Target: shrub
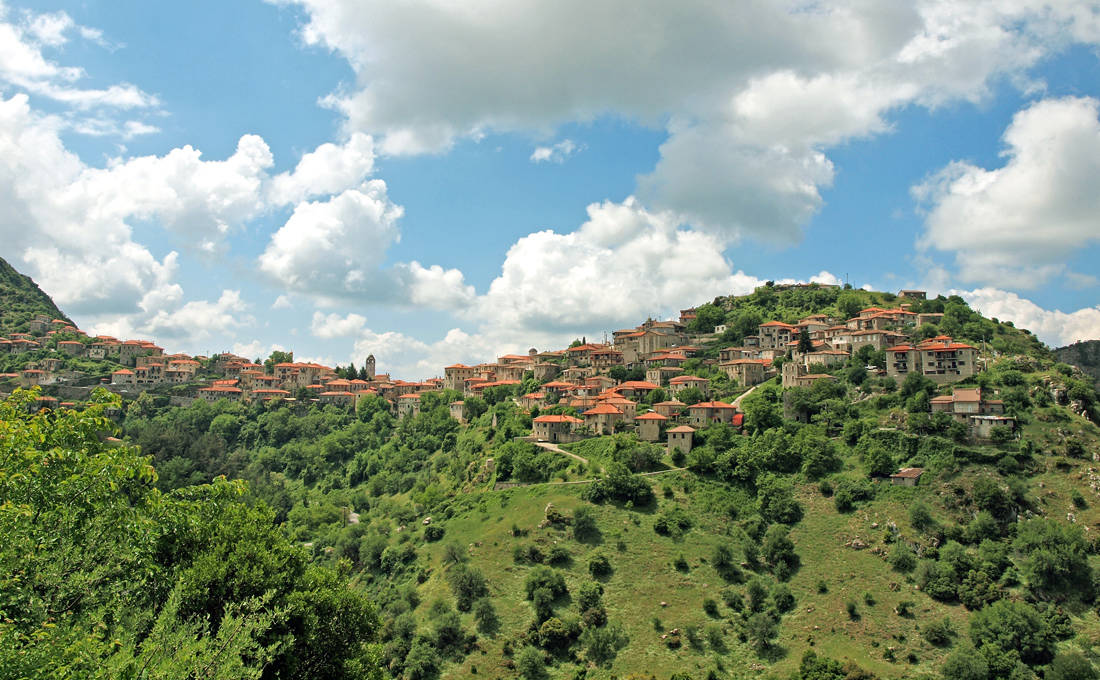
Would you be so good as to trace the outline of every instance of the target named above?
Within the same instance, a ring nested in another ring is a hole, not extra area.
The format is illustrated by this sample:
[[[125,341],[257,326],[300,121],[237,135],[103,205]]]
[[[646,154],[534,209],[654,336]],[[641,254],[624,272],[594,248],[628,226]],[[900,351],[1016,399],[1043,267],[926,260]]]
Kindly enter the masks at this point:
[[[603,588],[600,583],[593,581],[588,581],[581,584],[576,593],[576,600],[578,608],[581,612],[596,607],[600,606],[603,592]]]
[[[447,580],[456,599],[456,606],[461,611],[469,611],[475,600],[489,594],[487,579],[478,569],[460,564],[451,568],[447,574]]]
[[[629,638],[620,625],[610,624],[602,627],[590,627],[585,629],[580,638],[580,644],[584,648],[586,658],[599,666],[604,666],[613,661],[618,652],[629,643]]]
[[[527,645],[519,654],[516,659],[516,667],[522,677],[526,680],[539,680],[545,676],[545,665],[543,653],[536,648]]]
[[[819,483],[819,490],[822,496],[827,498],[833,496],[834,490],[833,484],[828,480],[824,480]]]
[[[860,618],[860,616],[857,603],[853,600],[848,600],[845,605],[848,616],[852,620],[856,620]]]
[[[872,593],[868,591],[863,593],[863,600],[867,606],[873,606],[877,603]]]
[[[921,630],[922,635],[928,642],[934,646],[940,647],[949,645],[955,635],[955,630],[951,620],[946,616],[942,620],[936,621],[934,620],[924,625]]]
[[[904,573],[909,573],[917,566],[917,559],[915,553],[904,543],[899,542],[894,544],[891,550],[889,558],[891,566],[894,570]]]
[[[473,609],[475,621],[477,622],[478,631],[484,634],[491,635],[498,631],[500,626],[500,621],[495,609],[489,597],[483,597],[476,602]]]
[[[551,565],[568,565],[572,560],[572,555],[566,547],[559,545],[552,547],[546,556],[546,562]]]
[[[750,610],[754,612],[760,612],[765,604],[768,593],[767,589],[760,578],[755,578],[749,582],[746,592],[748,597],[748,605]]]
[[[525,582],[526,599],[532,600],[536,589],[546,588],[551,594],[555,598],[565,594],[567,589],[564,579],[561,573],[548,567],[540,566],[533,569],[528,576]]]
[[[709,616],[717,618],[720,614],[717,602],[711,598],[706,598],[703,602],[703,611]]]
[[[786,584],[780,583],[775,586],[772,591],[772,600],[777,610],[782,614],[790,611],[794,609],[796,603],[795,598],[790,589]]]
[[[690,570],[690,567],[683,553],[680,553],[674,562],[674,568],[679,571],[686,572]]]
[[[592,576],[598,577],[610,575],[612,572],[612,567],[609,558],[603,552],[597,551],[591,554],[588,559],[587,564],[589,572]]]
[[[575,538],[580,541],[586,541],[599,535],[599,530],[594,516],[590,508],[584,506],[580,506],[574,511],[573,518],[573,533]]]
[[[820,594],[824,594],[828,592],[828,586],[825,580],[822,579],[817,582],[817,592]]]
[[[913,601],[907,600],[903,600],[898,602],[894,610],[897,615],[903,617],[907,617],[911,615],[911,611],[914,605]]]
[[[445,532],[442,526],[436,525],[430,525],[424,528],[424,537],[426,541],[432,542],[437,541],[443,538]]]

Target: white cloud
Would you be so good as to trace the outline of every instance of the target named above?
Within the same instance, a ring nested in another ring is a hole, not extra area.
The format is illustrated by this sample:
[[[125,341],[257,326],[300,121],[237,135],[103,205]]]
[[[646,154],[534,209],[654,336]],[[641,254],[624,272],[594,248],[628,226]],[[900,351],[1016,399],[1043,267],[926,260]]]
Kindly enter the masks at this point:
[[[338,193],[358,185],[373,172],[375,158],[373,141],[370,136],[356,132],[342,145],[326,143],[303,155],[293,172],[284,172],[272,178],[269,188],[270,201],[277,205],[290,204],[321,195]]]
[[[317,310],[312,317],[311,332],[316,337],[324,339],[330,339],[355,335],[364,328],[367,319],[360,314],[350,313],[344,318],[335,313],[326,315]]]
[[[258,340],[253,340],[246,343],[237,342],[233,344],[231,350],[233,354],[253,359],[258,358],[262,360],[270,356],[273,351],[286,351],[284,346],[277,344],[272,344],[264,343]]]
[[[925,232],[920,245],[954,253],[960,279],[1031,288],[1063,270],[1066,257],[1100,239],[1096,216],[1100,213],[1100,125],[1097,99],[1071,97],[1037,102],[1016,114],[1004,134],[1006,164],[1001,168],[988,170],[957,160],[914,189],[915,195],[929,203]]]
[[[305,42],[342,53],[357,73],[359,88],[332,94],[325,103],[345,113],[348,129],[376,134],[383,154],[442,152],[462,137],[477,138],[491,132],[528,132],[545,137],[563,124],[616,116],[669,130],[657,167],[639,183],[638,194],[652,210],[671,210],[727,240],[749,235],[791,243],[822,204],[821,192],[834,179],[827,149],[845,141],[890,130],[889,113],[909,105],[935,107],[960,100],[977,102],[988,96],[993,82],[1004,77],[1029,92],[1042,87],[1027,73],[1039,60],[1075,42],[1095,43],[1100,36],[1096,9],[1084,2],[1041,3],[1036,0],[925,0],[919,3],[885,3],[867,0],[839,3],[779,3],[763,0],[736,3],[680,2],[485,0],[462,4],[425,0],[400,3],[364,3],[353,0],[271,0],[304,7],[309,19],[302,33]],[[553,146],[536,148],[532,162],[556,159]]]
[[[1080,340],[1100,339],[1100,306],[1083,308],[1069,313],[1058,310],[1047,310],[1012,292],[990,287],[966,291],[950,291],[961,296],[974,308],[985,316],[1012,321],[1016,327],[1030,329],[1039,339],[1053,347],[1064,346]]]
[[[241,297],[240,290],[224,290],[217,301],[212,302],[203,300],[190,301],[171,311],[157,310],[148,321],[143,324],[139,331],[161,339],[167,339],[194,349],[212,338],[225,337],[237,329],[253,323],[255,319],[247,314],[248,306]]]
[[[271,306],[271,310],[292,309],[293,305],[288,295],[278,295]]]
[[[349,189],[325,201],[305,202],[298,204],[285,224],[276,232],[259,260],[261,269],[291,289],[333,296],[365,293],[380,285],[377,274],[387,248],[400,237],[396,222],[404,210],[388,200],[386,184],[380,180],[372,180],[355,189]]]
[[[552,145],[536,147],[530,156],[529,160],[535,163],[550,162],[561,164],[569,157],[581,149],[571,139],[565,139]]]
[[[6,6],[0,1],[0,83],[6,83],[23,91],[83,110],[102,108],[115,109],[153,109],[159,105],[157,98],[128,83],[113,84],[105,88],[85,89],[76,84],[86,75],[82,68],[61,66],[44,55],[43,50],[59,48],[67,43],[69,33],[75,31],[83,38],[106,46],[101,32],[96,29],[79,26],[64,12],[41,13],[23,12],[23,21],[13,21]]]

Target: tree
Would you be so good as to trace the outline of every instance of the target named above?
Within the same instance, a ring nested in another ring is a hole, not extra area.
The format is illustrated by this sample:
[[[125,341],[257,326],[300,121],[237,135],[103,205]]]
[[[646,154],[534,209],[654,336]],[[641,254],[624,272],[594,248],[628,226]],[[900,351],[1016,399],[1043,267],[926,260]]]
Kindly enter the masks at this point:
[[[778,622],[772,612],[762,611],[751,615],[745,622],[745,634],[754,650],[759,654],[766,652],[771,646],[773,640],[778,637]]]
[[[456,606],[459,611],[469,611],[476,600],[489,594],[488,583],[485,577],[478,569],[460,563],[455,565],[447,572],[447,580],[456,599]]]
[[[1071,651],[1062,651],[1057,654],[1044,675],[1044,680],[1095,680],[1100,676],[1089,660],[1081,652]]]
[[[516,667],[522,677],[526,680],[539,680],[546,676],[544,654],[535,647],[527,646],[518,655],[516,661]]]
[[[989,676],[989,668],[984,658],[973,650],[957,650],[948,657],[941,670],[944,680],[986,680]]]
[[[479,632],[488,635],[493,635],[500,629],[500,620],[490,598],[488,597],[483,597],[474,604],[474,615]]]
[[[618,623],[613,623],[603,627],[587,627],[580,636],[580,644],[584,648],[587,659],[599,666],[604,666],[613,661],[618,652],[629,643],[629,637]]]
[[[1055,638],[1048,624],[1034,607],[1023,602],[1007,600],[1000,600],[972,614],[970,621],[970,636],[976,646],[988,644],[1005,651],[1015,650],[1019,652],[1021,660],[1029,664],[1040,664],[1049,662],[1053,655]]]
[[[590,508],[586,506],[580,506],[574,511],[573,520],[573,529],[574,537],[579,541],[586,541],[599,535],[599,530],[594,516]]]
[[[370,673],[377,666],[367,646],[376,636],[378,617],[372,605],[333,570],[310,565],[305,552],[283,534],[269,508],[241,503],[245,484],[220,479],[209,485],[181,488],[165,495],[155,488],[156,475],[148,459],[131,446],[101,440],[118,432],[104,413],[121,405],[117,397],[97,389],[87,409],[29,413],[27,407],[37,392],[18,391],[0,405],[0,532],[0,586],[5,614],[0,623],[0,669],[17,677],[136,677],[142,668],[165,677],[185,677],[198,668],[218,667],[239,677],[254,677],[265,671],[283,677],[346,677],[354,672]]]
[[[677,395],[677,398],[682,402],[690,406],[704,401],[705,396],[699,388],[695,387],[690,387],[680,391]]]
[[[282,363],[289,363],[294,361],[293,356],[293,352],[288,352],[276,350],[270,354],[268,359],[264,361],[265,371],[269,374],[274,373],[274,365]]]
[[[806,328],[802,328],[799,333],[797,351],[801,354],[806,354],[813,351],[813,344],[808,331]]]
[[[1035,518],[1020,525],[1014,547],[1024,559],[1023,570],[1032,589],[1046,594],[1080,592],[1091,587],[1091,571],[1088,562],[1089,545],[1079,525],[1067,525],[1051,520]]]

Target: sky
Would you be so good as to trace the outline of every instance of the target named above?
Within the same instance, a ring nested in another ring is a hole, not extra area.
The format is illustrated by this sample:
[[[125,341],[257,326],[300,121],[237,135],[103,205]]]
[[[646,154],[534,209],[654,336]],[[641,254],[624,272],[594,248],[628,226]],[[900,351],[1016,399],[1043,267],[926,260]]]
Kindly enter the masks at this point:
[[[505,352],[560,348],[578,336],[590,339],[726,295],[746,293],[768,280],[842,283],[888,291],[909,288],[960,295],[984,313],[1031,329],[1052,347],[1100,336],[1100,2],[1004,0],[667,2],[663,0],[408,0],[402,3],[335,0],[152,3],[141,0],[0,1],[0,255],[33,278],[85,331],[154,340],[171,351],[267,356],[273,349],[294,350],[296,359],[343,365],[375,354],[378,370],[408,379],[436,376],[447,363],[488,361]]]

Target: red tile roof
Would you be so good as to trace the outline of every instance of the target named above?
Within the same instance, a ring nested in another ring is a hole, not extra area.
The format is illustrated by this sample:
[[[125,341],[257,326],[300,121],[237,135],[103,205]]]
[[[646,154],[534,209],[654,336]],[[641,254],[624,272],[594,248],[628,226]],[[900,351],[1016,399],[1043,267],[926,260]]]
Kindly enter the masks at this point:
[[[584,423],[581,419],[566,415],[544,415],[533,418],[533,422],[538,423],[568,423],[575,424]]]
[[[607,403],[602,403],[587,411],[585,411],[583,415],[623,415],[623,412],[619,409]]]
[[[636,416],[636,420],[653,421],[664,421],[668,420],[668,418],[655,412],[649,412],[637,417]]]
[[[718,401],[709,401],[707,402],[701,402],[687,407],[690,409],[704,408],[715,409],[735,409],[737,408],[730,404]]]

